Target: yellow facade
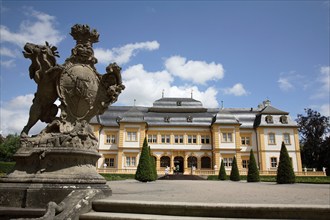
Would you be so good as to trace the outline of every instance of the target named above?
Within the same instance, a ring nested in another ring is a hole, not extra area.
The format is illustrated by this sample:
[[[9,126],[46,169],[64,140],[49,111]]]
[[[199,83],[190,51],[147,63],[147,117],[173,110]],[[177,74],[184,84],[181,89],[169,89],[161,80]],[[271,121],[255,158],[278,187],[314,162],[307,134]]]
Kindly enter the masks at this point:
[[[224,161],[226,170],[230,171],[233,157],[236,157],[238,167],[242,175],[246,173],[251,148],[255,153],[258,166],[262,174],[273,170],[270,160],[274,157],[279,157],[281,143],[276,143],[273,147],[269,140],[270,133],[274,133],[276,140],[283,140],[283,134],[287,134],[290,141],[294,143],[294,150],[290,151],[294,158],[294,167],[296,172],[302,171],[299,147],[298,132],[296,127],[283,125],[275,126],[273,124],[256,126],[254,122],[247,125],[240,123],[243,113],[252,115],[261,120],[270,113],[262,114],[264,110],[237,110],[239,113],[221,110],[208,113],[205,109],[195,110],[195,105],[186,111],[181,110],[176,112],[171,108],[166,112],[160,107],[156,109],[131,107],[124,108],[117,118],[105,124],[92,123],[95,135],[100,139],[99,151],[102,156],[98,164],[99,169],[107,168],[102,172],[135,173],[144,139],[148,140],[152,155],[155,159],[158,174],[164,174],[166,167],[170,168],[171,174],[175,169],[184,174],[192,174],[205,175],[218,174],[222,160]],[[196,100],[187,100],[192,102]],[[116,107],[112,107],[117,111]]]

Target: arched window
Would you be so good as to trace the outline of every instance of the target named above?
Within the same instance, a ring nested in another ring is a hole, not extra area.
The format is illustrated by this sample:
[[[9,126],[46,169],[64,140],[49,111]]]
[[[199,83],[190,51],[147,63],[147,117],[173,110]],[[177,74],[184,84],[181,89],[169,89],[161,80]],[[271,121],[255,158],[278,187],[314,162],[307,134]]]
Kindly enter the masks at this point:
[[[210,157],[206,156],[203,156],[201,159],[201,168],[211,168],[211,161]]]
[[[170,167],[170,158],[167,156],[162,156],[160,159],[160,166],[163,167],[168,167],[166,166]]]
[[[192,167],[193,165],[196,169],[197,167],[197,158],[193,156],[189,156],[191,157],[188,157],[188,167]]]

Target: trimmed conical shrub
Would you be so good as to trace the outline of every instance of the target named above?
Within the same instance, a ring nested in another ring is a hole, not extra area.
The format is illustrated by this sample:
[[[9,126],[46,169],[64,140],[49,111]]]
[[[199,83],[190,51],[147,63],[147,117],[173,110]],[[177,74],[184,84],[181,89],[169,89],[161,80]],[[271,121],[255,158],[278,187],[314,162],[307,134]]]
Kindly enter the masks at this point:
[[[221,160],[221,166],[219,171],[218,178],[220,180],[226,180],[227,177],[225,168],[223,160]]]
[[[280,155],[279,163],[277,171],[277,183],[280,184],[295,183],[295,176],[290,158],[284,142],[282,142],[281,150]]]
[[[153,179],[156,180],[157,180],[158,176],[157,175],[156,163],[154,157],[153,157],[151,152],[150,145],[148,148],[150,156],[150,165],[152,169],[153,175]]]
[[[260,182],[259,170],[258,169],[254,155],[253,151],[251,148],[249,161],[248,168],[247,182]]]
[[[230,176],[230,180],[235,181],[240,181],[240,177],[238,168],[236,158],[235,156],[232,163],[232,167]]]
[[[141,182],[145,182],[154,181],[154,173],[152,169],[149,149],[146,138],[145,137],[141,153],[138,166],[136,171],[135,178],[137,180]]]

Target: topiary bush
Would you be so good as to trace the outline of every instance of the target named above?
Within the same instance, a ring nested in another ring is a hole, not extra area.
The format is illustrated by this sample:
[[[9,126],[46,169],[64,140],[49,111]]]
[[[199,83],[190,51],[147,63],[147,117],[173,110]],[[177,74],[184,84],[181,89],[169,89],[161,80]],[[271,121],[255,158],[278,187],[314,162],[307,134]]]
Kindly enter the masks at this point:
[[[225,168],[223,161],[224,160],[221,160],[221,164],[218,176],[219,181],[220,180],[226,180],[227,176]]]
[[[155,177],[152,166],[151,167],[151,162],[149,149],[146,138],[145,137],[144,141],[141,154],[135,176],[135,179],[141,182],[146,182],[155,181]]]
[[[156,164],[154,157],[152,155],[151,151],[150,146],[148,147],[150,158],[150,165],[152,169],[153,175],[153,179],[156,180],[158,179],[157,173]]]
[[[232,163],[232,167],[230,176],[230,180],[235,181],[240,181],[240,176],[237,164],[236,158],[235,155]]]
[[[259,170],[258,169],[254,155],[253,151],[251,148],[249,161],[248,168],[247,182],[260,182]]]
[[[276,182],[279,184],[286,184],[291,183],[289,184],[295,183],[295,175],[293,169],[292,163],[289,156],[288,152],[284,143],[283,141],[281,147],[279,163],[277,171]]]

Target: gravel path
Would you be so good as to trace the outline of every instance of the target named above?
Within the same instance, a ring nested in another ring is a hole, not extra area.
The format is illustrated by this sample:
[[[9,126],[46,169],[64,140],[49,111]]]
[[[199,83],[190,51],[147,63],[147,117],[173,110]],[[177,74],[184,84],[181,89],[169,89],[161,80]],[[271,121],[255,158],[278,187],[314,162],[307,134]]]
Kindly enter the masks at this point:
[[[311,205],[330,205],[330,184],[283,184],[279,185],[275,183],[262,182],[258,183],[248,183],[244,181],[237,182],[227,181],[211,181],[167,180],[159,180],[155,182],[147,183],[142,183],[135,180],[126,180],[124,181],[113,181],[106,183],[111,187],[113,194],[109,199],[122,200],[164,201],[173,202],[228,203],[251,204],[288,204]]]

